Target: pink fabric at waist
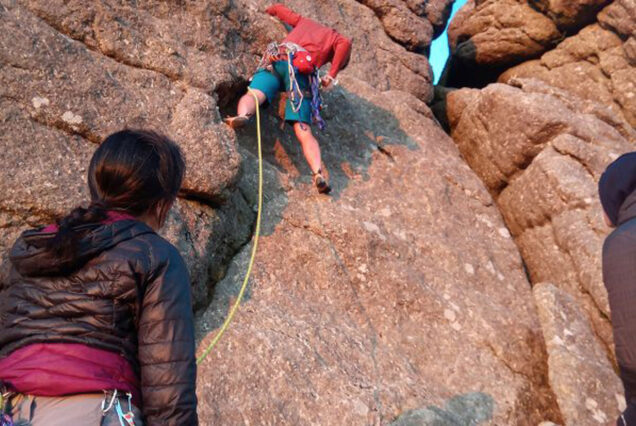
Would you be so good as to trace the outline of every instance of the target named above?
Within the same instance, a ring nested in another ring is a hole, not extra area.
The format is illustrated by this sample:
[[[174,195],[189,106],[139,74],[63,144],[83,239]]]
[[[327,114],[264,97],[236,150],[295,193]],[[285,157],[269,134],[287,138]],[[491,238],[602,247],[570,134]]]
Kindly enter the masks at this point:
[[[58,396],[87,393],[100,393],[104,390],[118,390],[132,393],[135,406],[140,406],[140,398],[139,381],[130,364],[123,356],[115,353],[90,347],[82,344],[56,343],[37,343],[18,349],[0,360],[0,379],[18,393],[40,396]]]

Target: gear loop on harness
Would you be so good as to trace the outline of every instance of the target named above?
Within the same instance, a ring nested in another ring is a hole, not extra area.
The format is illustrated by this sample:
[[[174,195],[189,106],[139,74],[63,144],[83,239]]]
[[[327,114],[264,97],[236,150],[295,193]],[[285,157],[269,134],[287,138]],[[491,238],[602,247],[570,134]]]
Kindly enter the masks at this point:
[[[104,398],[101,405],[102,415],[105,416],[110,410],[114,409],[118,420],[121,426],[135,426],[132,402],[132,394],[129,392],[125,393],[128,401],[128,412],[124,413],[119,398],[120,394],[116,388],[115,390],[111,391],[104,390]]]

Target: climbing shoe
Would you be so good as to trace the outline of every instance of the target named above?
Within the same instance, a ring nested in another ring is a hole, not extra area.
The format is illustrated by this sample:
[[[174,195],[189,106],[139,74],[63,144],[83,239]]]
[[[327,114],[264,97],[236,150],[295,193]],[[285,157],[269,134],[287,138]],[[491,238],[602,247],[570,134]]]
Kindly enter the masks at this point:
[[[238,129],[243,127],[249,122],[250,116],[240,115],[239,116],[229,117],[225,118],[224,121],[227,125],[233,129]]]
[[[323,194],[327,194],[331,191],[331,187],[329,185],[327,181],[322,174],[321,170],[317,171],[319,172],[312,173],[314,185],[315,185],[319,193]]]

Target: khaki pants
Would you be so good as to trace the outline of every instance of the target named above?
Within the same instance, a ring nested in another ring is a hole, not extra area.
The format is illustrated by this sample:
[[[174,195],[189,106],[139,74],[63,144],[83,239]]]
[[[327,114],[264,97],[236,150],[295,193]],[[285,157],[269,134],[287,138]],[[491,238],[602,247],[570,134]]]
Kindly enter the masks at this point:
[[[114,406],[105,414],[102,411],[102,403],[105,397],[99,394],[87,394],[59,397],[44,397],[18,394],[10,399],[9,412],[16,426],[120,426],[120,421]],[[133,406],[134,422],[135,426],[143,426],[141,414],[137,407]],[[126,398],[119,398],[124,413],[128,411],[128,402]]]

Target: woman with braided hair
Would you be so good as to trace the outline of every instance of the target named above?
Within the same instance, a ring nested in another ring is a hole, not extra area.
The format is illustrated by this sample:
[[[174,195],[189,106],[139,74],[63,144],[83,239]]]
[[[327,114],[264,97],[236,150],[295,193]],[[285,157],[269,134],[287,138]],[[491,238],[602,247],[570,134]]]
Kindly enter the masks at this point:
[[[11,271],[9,281],[0,287],[0,378],[8,392],[3,405],[4,422],[37,426],[96,425],[197,425],[195,385],[196,376],[193,323],[189,278],[184,262],[175,247],[155,233],[162,226],[182,184],[185,168],[182,153],[175,143],[156,132],[125,130],[110,135],[95,151],[87,174],[91,201],[87,208],[79,207],[52,225],[23,232],[10,252]]]

